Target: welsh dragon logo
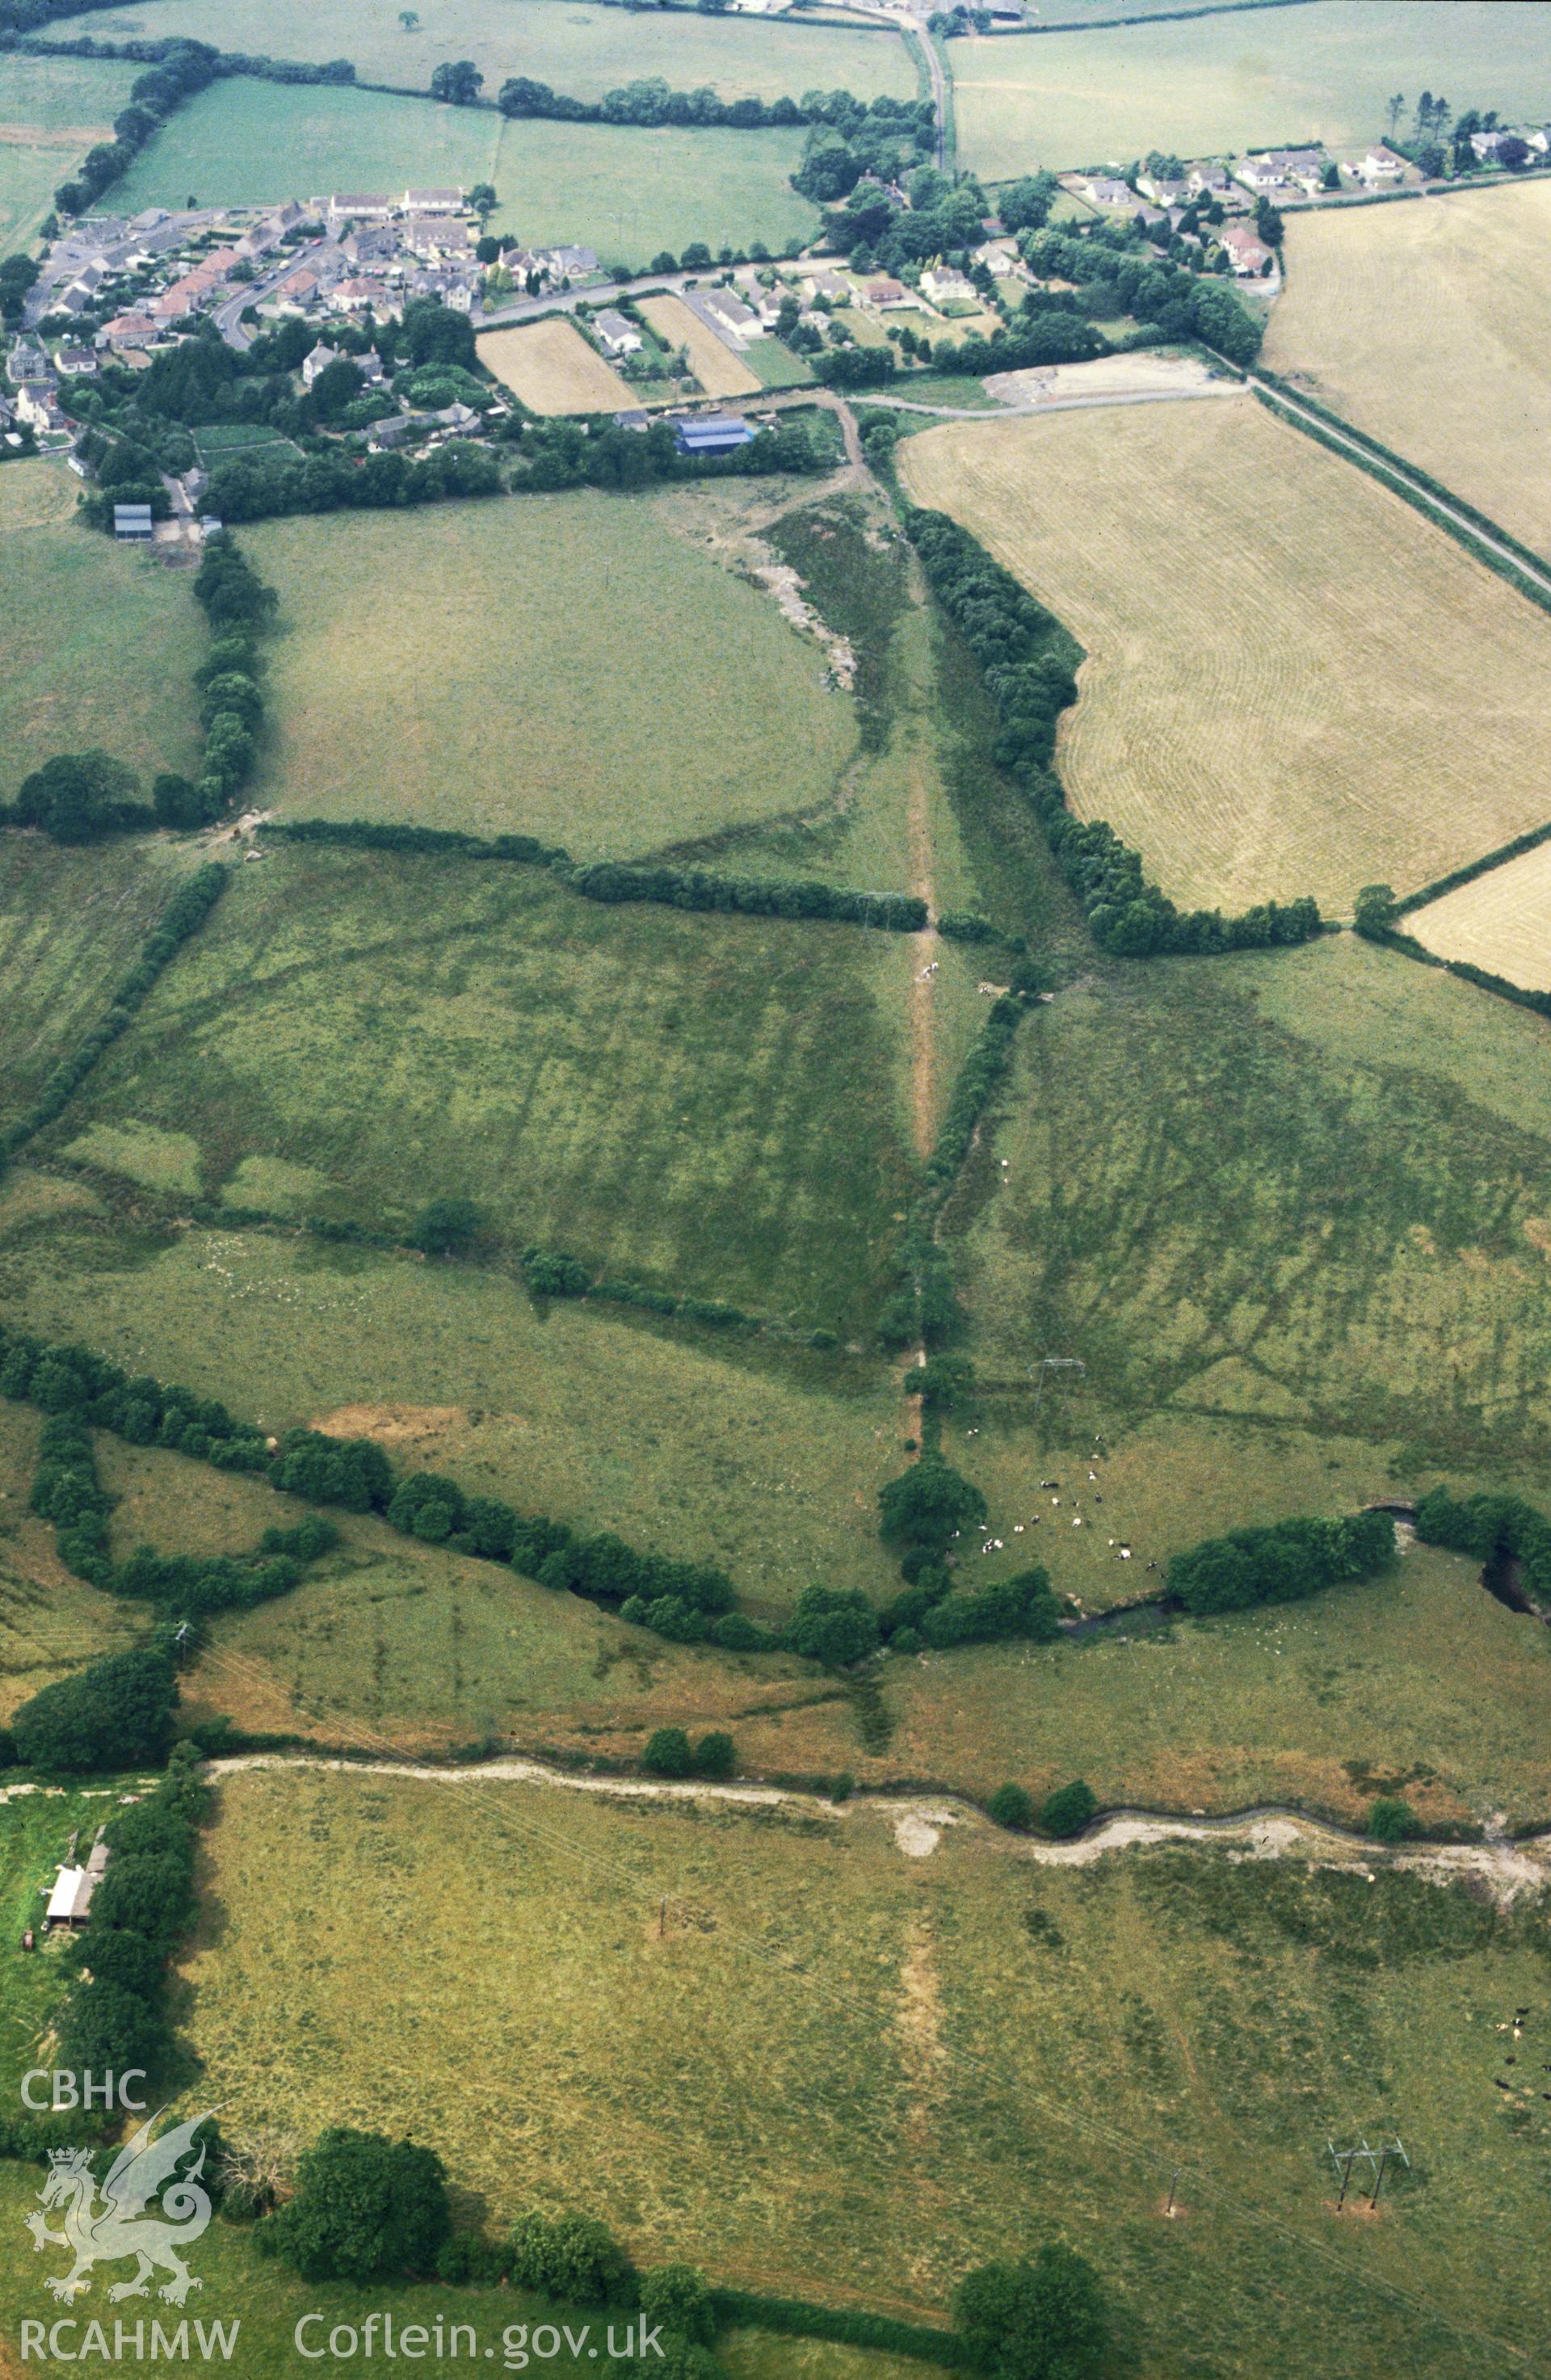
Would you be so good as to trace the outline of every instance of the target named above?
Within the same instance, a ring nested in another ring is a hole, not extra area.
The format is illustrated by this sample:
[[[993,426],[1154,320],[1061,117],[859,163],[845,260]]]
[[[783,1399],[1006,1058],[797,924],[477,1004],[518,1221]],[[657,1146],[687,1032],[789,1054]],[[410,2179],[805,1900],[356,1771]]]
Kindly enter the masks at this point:
[[[43,2212],[26,2216],[37,2252],[55,2245],[73,2252],[74,2265],[63,2277],[50,2277],[44,2285],[58,2299],[68,2303],[90,2289],[92,2266],[134,2256],[139,2262],[134,2276],[108,2289],[110,2302],[148,2293],[151,2275],[158,2267],[171,2276],[158,2294],[177,2306],[201,2283],[190,2277],[180,2254],[202,2235],[212,2217],[211,2199],[198,2180],[204,2168],[204,2148],[193,2140],[205,2118],[196,2117],[151,2141],[155,2115],[140,2127],[115,2159],[100,2186],[91,2173],[91,2152],[77,2149],[51,2152],[49,2175],[38,2195],[45,2211],[64,2206],[63,2229],[49,2229]],[[179,2176],[178,2165],[189,2155],[196,2161]],[[160,2209],[147,2212],[161,2192]]]

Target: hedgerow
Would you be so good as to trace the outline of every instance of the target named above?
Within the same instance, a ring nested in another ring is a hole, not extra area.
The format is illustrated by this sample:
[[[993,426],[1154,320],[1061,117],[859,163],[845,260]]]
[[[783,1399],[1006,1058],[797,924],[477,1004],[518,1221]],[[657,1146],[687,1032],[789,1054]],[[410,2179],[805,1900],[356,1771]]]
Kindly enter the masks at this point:
[[[906,505],[903,522],[931,587],[978,662],[998,712],[999,731],[992,757],[1023,783],[1063,874],[1083,905],[1097,941],[1114,955],[1138,956],[1164,953],[1209,953],[1303,942],[1323,930],[1317,905],[1307,895],[1285,905],[1270,901],[1230,917],[1216,910],[1183,913],[1145,875],[1141,858],[1103,820],[1079,821],[1071,814],[1052,766],[1059,713],[1075,699],[1075,645],[1058,621],[963,528],[943,515]]]
[[[200,926],[226,888],[229,872],[216,862],[201,867],[180,885],[143,947],[136,966],[117,988],[105,1016],[85,1037],[69,1057],[57,1064],[35,1100],[0,1139],[0,1176],[15,1152],[60,1113],[107,1048],[126,1030],[165,966]]]

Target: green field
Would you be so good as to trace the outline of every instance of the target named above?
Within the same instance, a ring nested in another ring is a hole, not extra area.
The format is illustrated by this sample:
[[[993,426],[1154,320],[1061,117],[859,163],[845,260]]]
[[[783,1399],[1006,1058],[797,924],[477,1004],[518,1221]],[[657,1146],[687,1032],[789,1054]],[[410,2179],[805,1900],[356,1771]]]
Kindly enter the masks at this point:
[[[802,131],[654,130],[507,120],[489,110],[455,108],[378,92],[230,79],[214,85],[180,110],[115,187],[115,205],[127,213],[150,205],[251,204],[332,190],[493,182],[503,201],[491,225],[539,242],[563,238],[643,263],[665,246],[676,252],[693,239],[740,248],[760,238],[777,253],[811,237],[818,212],[791,190],[787,177],[800,160]]]
[[[132,1219],[121,1223],[43,1175],[16,1173],[0,1189],[0,1293],[6,1311],[47,1336],[88,1341],[126,1364],[223,1397],[271,1431],[334,1415],[338,1427],[381,1433],[406,1467],[432,1467],[586,1530],[614,1529],[632,1542],[726,1565],[756,1610],[779,1611],[814,1576],[847,1581],[884,1594],[894,1572],[877,1537],[876,1490],[898,1465],[898,1413],[891,1382],[818,1358],[779,1367],[737,1342],[685,1343],[600,1306],[556,1305],[541,1318],[512,1281],[482,1268],[440,1266],[251,1232],[161,1232]]]
[[[13,52],[0,55],[0,255],[28,248],[52,205],[54,188],[67,177],[91,146],[110,137],[111,126],[140,68],[127,63],[27,56]]]
[[[163,845],[142,844],[115,850],[66,850],[33,833],[0,835],[0,976],[6,989],[0,1013],[0,1128],[14,1121],[34,1098],[54,1067],[105,1014],[117,983],[131,968],[173,891],[177,872]]]
[[[1189,157],[1250,146],[1376,140],[1385,131],[1384,103],[1393,91],[1448,92],[1458,103],[1496,108],[1506,121],[1538,120],[1551,111],[1551,19],[1534,0],[1458,0],[1443,8],[1427,0],[1312,0],[1312,4],[1163,22],[949,45],[961,163],[988,178],[1131,160],[1155,148]]]
[[[695,240],[738,251],[760,240],[776,255],[790,254],[812,240],[819,226],[818,210],[791,188],[789,177],[800,164],[804,134],[799,130],[636,128],[530,120],[504,122],[491,176],[502,200],[491,227],[518,234],[527,242],[575,241],[593,247],[606,261],[622,261],[642,268],[663,249],[676,254]]]
[[[58,1937],[30,1953],[21,1949],[21,1935],[28,1925],[40,1930],[46,1895],[67,1856],[72,1835],[79,1832],[83,1853],[99,1827],[116,1808],[116,1787],[42,1792],[32,1786],[21,1792],[0,1791],[0,2088],[4,2089],[9,2121],[19,2109],[21,2076],[40,2062],[41,2049],[68,1980],[60,1957],[65,1942]]]
[[[411,30],[401,27],[394,13],[354,0],[237,0],[227,8],[212,0],[149,0],[149,4],[98,11],[80,19],[83,31],[108,39],[183,37],[212,42],[226,49],[312,62],[348,56],[361,81],[425,91],[435,66],[442,60],[470,58],[485,77],[484,99],[493,100],[503,80],[518,73],[586,101],[636,79],[657,77],[677,89],[712,88],[725,102],[845,87],[866,99],[881,92],[912,97],[917,81],[907,51],[892,30],[875,30],[667,10],[575,5],[564,0],[435,0]]]
[[[526,832],[589,857],[623,857],[830,800],[857,746],[854,704],[822,686],[822,655],[783,620],[773,601],[673,531],[654,503],[580,492],[394,515],[341,515],[264,525],[246,533],[246,550],[281,596],[280,633],[271,645],[274,730],[256,783],[259,799],[285,815],[391,820],[490,833]]]
[[[0,685],[0,799],[10,799],[29,771],[59,751],[103,746],[149,779],[160,769],[191,771],[198,755],[198,730],[192,674],[206,648],[202,619],[184,579],[141,552],[122,549],[78,526],[72,516],[79,484],[58,462],[9,463],[0,474],[0,613],[6,620],[6,664]]]
[[[866,1328],[882,1294],[891,1225],[906,1192],[902,1035],[911,944],[851,928],[714,918],[585,903],[528,869],[282,850],[240,873],[223,905],[53,1130],[51,1144],[129,1178],[253,1205],[252,1159],[311,1170],[293,1189],[292,1209],[401,1234],[428,1198],[456,1192],[480,1203],[492,1248],[509,1255],[531,1240],[572,1249],[592,1265],[813,1325]],[[103,1126],[122,1137],[107,1151],[91,1138]]]
[[[1065,991],[1021,1038],[1017,1078],[994,1145],[985,1143],[953,1208],[983,1372],[1019,1382],[1047,1352],[1085,1360],[1089,1428],[1129,1429],[1159,1410],[1223,1415],[1408,1448],[1407,1459],[1514,1475],[1551,1451],[1544,1248],[1551,1231],[1551,1112],[1533,1089],[1544,1025],[1348,939],[1278,956],[1132,971]],[[1231,1499],[1239,1520],[1254,1488]]]
[[[247,2380],[293,2380],[298,2367],[295,2325],[308,2314],[321,2316],[322,2328],[303,2332],[304,2343],[324,2337],[334,2325],[357,2325],[384,2311],[382,2285],[304,2281],[257,2253],[248,2225],[221,2219],[201,2238],[195,2256],[200,2292],[189,2301],[189,2321],[236,2329],[232,2365]],[[465,2379],[472,2351],[461,2338],[455,2353],[438,2354],[433,2344],[439,2324],[451,2350],[453,2325],[474,2328],[500,2370],[517,2369],[531,2332],[558,2321],[576,2335],[597,2319],[598,2308],[571,2310],[522,2291],[453,2290],[441,2284],[393,2285],[389,2308],[396,2339],[417,2323],[427,2332],[429,2351],[417,2362],[422,2374]],[[717,2355],[730,2380],[920,2380],[921,2364],[858,2349],[741,2329],[719,2338]],[[14,2255],[0,2269],[0,2337],[18,2338],[21,2322],[54,2318],[58,2303],[43,2292],[43,2277],[59,2271],[56,2251],[52,2264]],[[30,2165],[0,2165],[0,2210],[10,2231],[19,2239],[26,2216],[35,2210],[40,2175]],[[563,2380],[597,2374],[585,2343],[574,2354],[562,2338],[538,2366]],[[160,2308],[165,2334],[176,2338],[177,2323]]]
[[[1544,2024],[1545,1919],[1508,1917],[1413,1877],[1245,1864],[1178,1852],[1122,1856],[1086,1869],[1035,1869],[1007,1839],[962,1824],[926,1859],[903,1856],[885,1814],[656,1808],[528,1788],[290,1772],[228,1777],[212,1836],[205,1930],[188,1960],[191,2036],[228,2131],[261,2124],[304,2136],[334,2119],[433,2141],[498,2224],[529,2204],[585,2204],[616,2225],[640,2257],[686,2256],[722,2279],[905,2311],[939,2309],[966,2265],[1062,2229],[1105,2274],[1134,2369],[1168,2380],[1208,2371],[1312,2371],[1318,2341],[1360,2317],[1367,2364],[1432,2375],[1496,2374],[1545,2332],[1545,2277],[1533,2257],[1516,2263],[1511,2289],[1482,2244],[1493,2227],[1527,2236],[1545,2189],[1551,2136],[1536,2093],[1499,2094],[1498,2022],[1526,2001]],[[1335,2228],[1327,2136],[1365,2126],[1401,2129],[1415,2161],[1378,2220]],[[1159,2215],[1174,2164],[1189,2219],[1166,2227]]]

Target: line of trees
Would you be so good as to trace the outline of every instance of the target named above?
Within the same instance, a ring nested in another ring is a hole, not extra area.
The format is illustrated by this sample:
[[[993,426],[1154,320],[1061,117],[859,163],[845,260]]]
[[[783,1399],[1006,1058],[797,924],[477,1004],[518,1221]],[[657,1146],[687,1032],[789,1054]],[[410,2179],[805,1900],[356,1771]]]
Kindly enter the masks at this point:
[[[1196,1615],[1247,1609],[1260,1604],[1300,1599],[1339,1582],[1372,1579],[1393,1568],[1398,1559],[1393,1521],[1386,1512],[1365,1511],[1337,1520],[1303,1516],[1210,1539],[1171,1558],[1166,1574],[1165,1596]]]
[[[1317,905],[1312,898],[1258,905],[1234,917],[1216,910],[1183,913],[1145,875],[1141,857],[1102,820],[1080,821],[1071,815],[1052,763],[1059,713],[1076,698],[1074,665],[1082,655],[1066,631],[969,533],[946,516],[906,506],[903,522],[929,583],[981,666],[1000,720],[994,759],[1022,782],[1063,874],[1080,901],[1099,946],[1117,955],[1218,952],[1303,942],[1323,930]]]
[[[1524,1500],[1509,1493],[1478,1493],[1460,1500],[1441,1486],[1429,1492],[1416,1507],[1415,1530],[1421,1540],[1463,1553],[1485,1563],[1509,1557],[1521,1564],[1526,1585],[1551,1606],[1551,1520]]]
[[[55,205],[62,214],[78,215],[86,211],[115,181],[123,176],[150,140],[183,104],[215,79],[220,70],[220,52],[202,42],[181,41],[169,43],[159,63],[134,81],[127,105],[115,120],[113,142],[96,144],[90,150],[76,174],[55,190]]]
[[[276,1450],[256,1427],[236,1421],[224,1404],[146,1375],[135,1376],[81,1345],[51,1343],[0,1323],[0,1394],[30,1403],[67,1423],[44,1494],[74,1568],[111,1588],[195,1612],[285,1591],[330,1543],[314,1531],[268,1533],[257,1554],[226,1567],[139,1554],[118,1567],[107,1560],[105,1522],[85,1432],[103,1427],[134,1444],[169,1448],[224,1470],[265,1477],[273,1488],[308,1502],[382,1514],[397,1531],[457,1553],[503,1561],[547,1586],[616,1607],[636,1597],[648,1609],[667,1597],[708,1616],[711,1636],[735,1615],[733,1584],[715,1567],[638,1551],[611,1533],[583,1537],[563,1523],[523,1513],[500,1499],[467,1496],[456,1481],[427,1473],[400,1478],[382,1449],[373,1442],[294,1428]]]
[[[810,90],[798,100],[785,95],[768,103],[753,96],[726,103],[711,87],[675,91],[662,78],[641,78],[608,91],[598,101],[588,102],[555,91],[546,83],[523,75],[503,81],[495,103],[505,116],[654,128],[666,126],[756,129],[820,124],[836,128],[842,137],[875,123],[914,123],[918,104],[885,98],[866,103],[846,90]],[[482,76],[470,88],[465,76],[459,89],[469,97],[477,97]]]
[[[697,868],[576,862],[567,852],[526,836],[503,835],[487,841],[464,832],[383,822],[309,820],[277,823],[267,831],[291,841],[400,853],[480,858],[546,868],[579,897],[609,905],[645,903],[693,911],[853,923],[886,931],[923,931],[929,916],[925,903],[915,896],[857,891],[816,880],[735,877]]]

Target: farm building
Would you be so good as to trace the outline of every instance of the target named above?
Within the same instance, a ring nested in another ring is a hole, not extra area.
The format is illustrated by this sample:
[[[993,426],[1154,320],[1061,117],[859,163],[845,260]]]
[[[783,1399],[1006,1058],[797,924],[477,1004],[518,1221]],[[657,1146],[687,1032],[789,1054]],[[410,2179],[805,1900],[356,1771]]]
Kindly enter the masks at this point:
[[[84,1866],[61,1864],[45,1910],[45,1926],[60,1925],[75,1927],[86,1924],[95,1889],[105,1869],[110,1854],[99,1835]]]
[[[153,524],[151,506],[141,504],[115,504],[114,509],[114,528],[115,540],[139,542],[150,541],[153,536]]]
[[[713,455],[731,453],[752,442],[755,434],[747,422],[740,417],[719,415],[680,420],[676,425],[677,445],[682,454],[693,455]]]

